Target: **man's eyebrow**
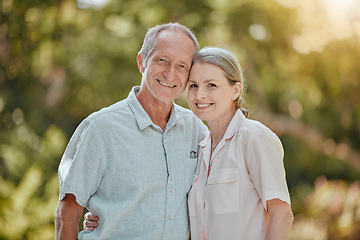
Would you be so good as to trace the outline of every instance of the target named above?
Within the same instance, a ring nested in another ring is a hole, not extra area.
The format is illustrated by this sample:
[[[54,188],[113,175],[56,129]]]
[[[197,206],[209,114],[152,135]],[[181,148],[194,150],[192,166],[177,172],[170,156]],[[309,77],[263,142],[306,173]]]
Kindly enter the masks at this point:
[[[157,55],[156,57],[156,54],[154,58],[157,59],[164,58],[166,59],[169,58],[164,55]]]

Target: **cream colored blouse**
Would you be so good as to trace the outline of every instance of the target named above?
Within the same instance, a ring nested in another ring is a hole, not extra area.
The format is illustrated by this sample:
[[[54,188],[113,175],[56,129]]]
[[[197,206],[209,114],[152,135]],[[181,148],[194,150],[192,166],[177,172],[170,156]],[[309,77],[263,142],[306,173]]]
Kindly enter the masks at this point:
[[[265,239],[266,227],[266,201],[277,198],[290,204],[290,198],[286,181],[283,160],[283,147],[278,137],[269,129],[259,122],[251,120],[245,118],[241,111],[237,111],[229,125],[225,134],[211,156],[211,140],[209,135],[200,144],[198,164],[195,179],[189,194],[188,199],[191,233],[191,240],[230,240],[234,239],[249,240],[258,240]],[[209,167],[212,168],[208,177]]]

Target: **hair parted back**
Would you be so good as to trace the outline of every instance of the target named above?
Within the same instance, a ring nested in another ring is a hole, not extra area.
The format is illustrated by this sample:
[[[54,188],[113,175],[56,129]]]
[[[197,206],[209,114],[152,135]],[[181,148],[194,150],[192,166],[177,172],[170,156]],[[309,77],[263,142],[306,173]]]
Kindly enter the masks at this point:
[[[228,80],[230,84],[234,85],[236,82],[240,82],[241,86],[241,91],[239,97],[234,100],[236,109],[240,109],[247,118],[248,114],[246,109],[242,108],[243,103],[243,99],[246,88],[245,80],[244,79],[243,70],[241,66],[237,60],[234,54],[224,49],[216,47],[204,47],[195,55],[193,60],[193,64],[197,62],[203,63],[207,63],[215,65],[221,68],[225,72],[225,76]]]
[[[141,48],[139,52],[140,55],[145,65],[146,64],[149,57],[156,48],[157,46],[157,37],[160,32],[165,31],[179,31],[185,33],[194,43],[195,48],[194,55],[198,52],[200,48],[197,40],[195,36],[191,31],[191,30],[184,26],[178,23],[174,23],[170,22],[165,24],[158,25],[149,29],[145,36],[142,47]]]

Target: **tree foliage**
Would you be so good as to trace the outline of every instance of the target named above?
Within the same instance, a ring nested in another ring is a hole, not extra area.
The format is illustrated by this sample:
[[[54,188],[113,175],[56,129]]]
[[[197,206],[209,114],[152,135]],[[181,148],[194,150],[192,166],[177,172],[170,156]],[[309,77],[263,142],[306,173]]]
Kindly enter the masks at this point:
[[[101,8],[78,8],[73,0],[1,0],[0,5],[0,225],[0,239],[54,239],[54,215],[58,197],[58,187],[57,168],[62,154],[71,135],[81,120],[91,113],[126,97],[132,86],[139,85],[141,77],[136,65],[136,56],[148,27],[171,21],[181,23],[192,29],[202,46],[210,45],[227,48],[236,54],[244,69],[248,86],[246,104],[250,116],[266,124],[280,136],[285,148],[285,165],[295,214],[300,218],[295,220],[292,239],[311,239],[301,233],[307,229],[316,232],[325,239],[358,239],[360,223],[358,193],[358,181],[360,177],[360,67],[359,20],[350,15],[352,33],[335,35],[327,26],[330,22],[320,22],[328,16],[312,1],[299,1],[297,5],[285,5],[286,1],[222,0],[186,0],[176,1],[154,0],[110,0]],[[349,197],[338,201],[335,210],[320,208],[322,202],[329,200],[331,193]],[[186,107],[186,100],[183,96],[175,101]],[[316,179],[324,184],[315,185]],[[318,180],[325,177],[330,181]]]

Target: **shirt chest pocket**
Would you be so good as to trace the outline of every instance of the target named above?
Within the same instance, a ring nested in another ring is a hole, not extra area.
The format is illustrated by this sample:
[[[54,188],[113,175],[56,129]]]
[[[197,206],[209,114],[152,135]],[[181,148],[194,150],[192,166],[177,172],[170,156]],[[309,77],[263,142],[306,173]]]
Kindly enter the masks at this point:
[[[206,201],[205,206],[209,212],[209,213],[216,214],[230,213],[239,211],[239,195],[240,190],[239,175],[240,173],[239,168],[233,168],[229,169],[223,169],[219,171],[209,175],[207,183],[206,196]]]

